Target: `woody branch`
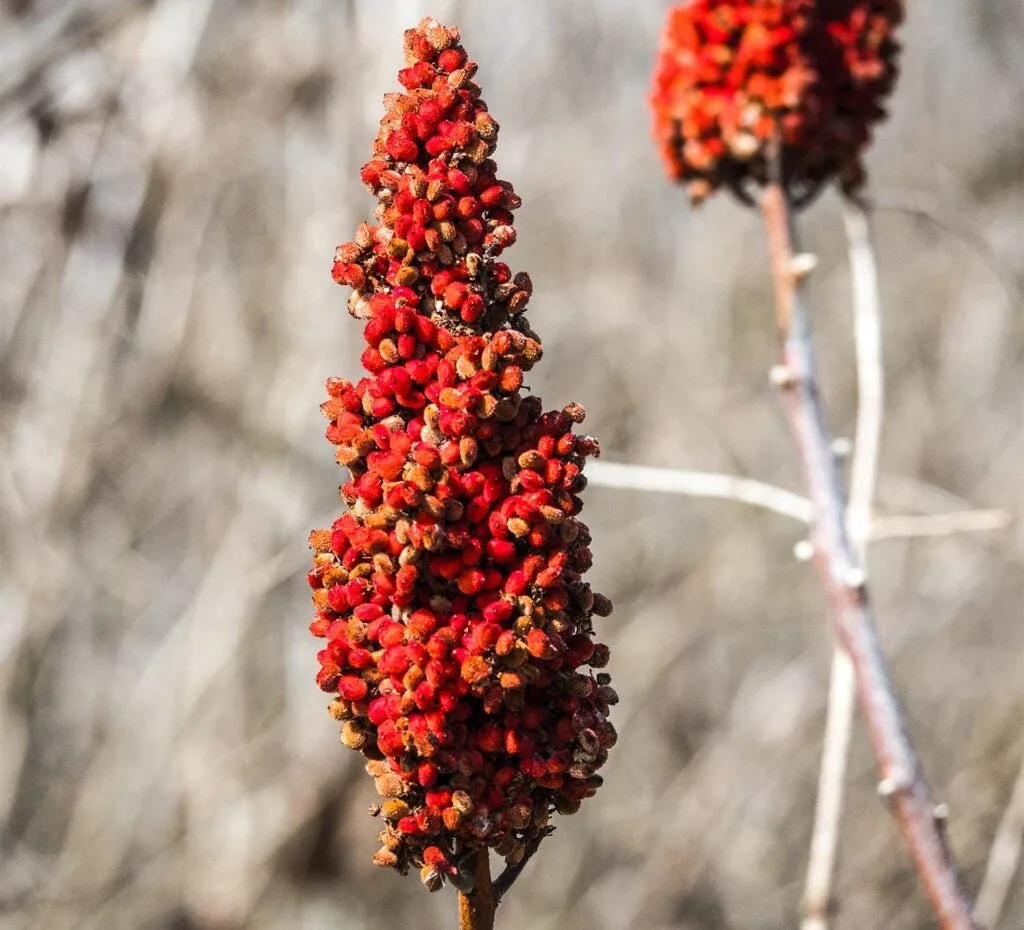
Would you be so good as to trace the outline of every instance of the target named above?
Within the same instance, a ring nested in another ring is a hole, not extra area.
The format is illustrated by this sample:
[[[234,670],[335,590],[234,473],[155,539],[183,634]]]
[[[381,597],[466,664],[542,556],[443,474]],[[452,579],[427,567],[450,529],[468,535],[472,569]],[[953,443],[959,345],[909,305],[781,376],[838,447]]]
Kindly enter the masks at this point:
[[[816,570],[822,583],[839,639],[852,663],[858,701],[882,775],[879,791],[888,800],[932,907],[944,929],[975,928],[967,900],[899,706],[877,632],[863,569],[854,552],[847,532],[844,493],[818,389],[813,345],[807,312],[800,295],[801,282],[814,265],[808,257],[794,252],[791,213],[784,187],[775,180],[763,191],[762,208],[768,241],[779,333],[783,346],[784,363],[773,370],[773,381],[779,387],[814,509],[811,537]]]

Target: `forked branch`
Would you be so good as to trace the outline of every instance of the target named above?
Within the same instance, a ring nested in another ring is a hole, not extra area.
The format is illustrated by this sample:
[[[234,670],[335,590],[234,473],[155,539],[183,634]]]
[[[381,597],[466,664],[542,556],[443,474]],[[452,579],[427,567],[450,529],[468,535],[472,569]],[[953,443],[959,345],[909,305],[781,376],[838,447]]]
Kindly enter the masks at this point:
[[[784,348],[784,362],[773,371],[773,380],[780,390],[814,510],[811,534],[815,563],[840,640],[852,664],[858,700],[882,775],[879,790],[890,804],[941,928],[971,930],[976,927],[963,889],[891,683],[887,663],[879,641],[863,569],[855,555],[847,532],[843,488],[818,389],[814,353],[808,317],[800,295],[800,284],[813,267],[813,260],[794,251],[790,210],[784,188],[777,182],[767,185],[762,201],[770,254],[778,328]]]

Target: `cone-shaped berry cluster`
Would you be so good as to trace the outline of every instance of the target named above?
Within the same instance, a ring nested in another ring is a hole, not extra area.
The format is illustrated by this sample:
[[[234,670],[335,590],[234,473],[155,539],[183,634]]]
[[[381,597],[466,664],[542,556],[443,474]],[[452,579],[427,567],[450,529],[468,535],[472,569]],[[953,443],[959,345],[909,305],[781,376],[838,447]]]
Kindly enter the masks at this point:
[[[491,159],[499,129],[482,101],[457,30],[428,19],[405,34],[406,68],[398,74],[405,91],[389,95],[372,157],[361,177],[378,199],[375,225],[361,224],[354,240],[337,248],[334,279],[352,287],[349,312],[365,321],[364,377],[356,382],[331,378],[323,410],[339,461],[352,475],[340,490],[349,510],[329,528],[312,532],[314,634],[327,640],[320,654],[319,686],[336,695],[330,711],[342,723],[342,742],[364,753],[384,801],[376,811],[386,821],[375,862],[400,870],[419,866],[428,888],[459,877],[465,853],[487,845],[514,862],[548,831],[551,812],[572,813],[602,782],[597,772],[617,736],[606,716],[617,696],[603,672],[609,649],[593,640],[591,617],[608,615],[612,606],[581,579],[591,563],[589,531],[578,519],[585,456],[598,454],[597,442],[572,430],[584,417],[578,404],[545,413],[538,398],[523,395],[523,376],[541,356],[541,346],[522,315],[532,290],[527,274],[514,274],[498,257],[515,239],[512,212],[520,202]]]
[[[797,202],[809,199],[824,184],[835,178],[849,192],[863,183],[862,152],[869,140],[872,125],[886,116],[882,104],[894,84],[898,46],[893,34],[903,17],[903,0],[695,0],[670,10],[657,59],[651,101],[654,113],[654,132],[670,177],[684,183],[696,203],[724,184],[746,201],[748,181],[763,185],[777,167]]]

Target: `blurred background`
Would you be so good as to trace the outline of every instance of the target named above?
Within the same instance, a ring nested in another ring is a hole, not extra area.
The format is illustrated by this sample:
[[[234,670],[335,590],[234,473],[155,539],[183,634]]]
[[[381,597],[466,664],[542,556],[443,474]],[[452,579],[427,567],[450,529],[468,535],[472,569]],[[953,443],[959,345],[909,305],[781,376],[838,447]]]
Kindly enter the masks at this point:
[[[373,787],[356,754],[343,751],[314,680],[316,643],[309,635],[306,533],[339,513],[337,469],[318,409],[327,375],[355,375],[362,337],[329,273],[334,248],[374,206],[358,178],[401,61],[401,32],[428,12],[459,26],[501,129],[497,162],[524,200],[512,267],[530,270],[536,288],[531,319],[547,350],[530,383],[550,407],[580,401],[609,461],[736,472],[799,490],[798,470],[767,372],[777,354],[759,218],[721,195],[696,214],[664,179],[650,135],[645,95],[666,4],[329,0],[1,0],[0,38],[0,923],[6,930],[452,927],[455,899],[374,867]],[[883,515],[1002,507],[1013,522],[998,533],[876,542],[869,557],[883,637],[936,798],[951,805],[950,838],[974,892],[1024,755],[1024,65],[1024,8],[1018,0],[911,4],[899,90],[869,158],[881,264],[888,401],[878,508]],[[791,555],[801,526],[740,505],[591,486],[584,515],[595,534],[593,584],[617,604],[603,628],[612,647],[620,737],[601,792],[547,841],[498,915],[502,928],[792,928],[802,892],[832,639],[814,574]],[[875,765],[858,730],[839,874],[837,930],[934,927],[895,829],[875,794]],[[855,411],[849,281],[839,199],[825,194],[801,220],[805,242],[822,260],[810,290],[833,429],[849,436]],[[999,928],[1024,927],[1024,880],[1018,870]]]

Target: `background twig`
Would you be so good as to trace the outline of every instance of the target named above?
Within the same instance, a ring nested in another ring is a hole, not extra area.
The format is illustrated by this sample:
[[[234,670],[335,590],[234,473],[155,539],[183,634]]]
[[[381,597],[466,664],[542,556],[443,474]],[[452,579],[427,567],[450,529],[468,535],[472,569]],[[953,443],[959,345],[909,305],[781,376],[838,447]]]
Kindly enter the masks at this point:
[[[847,530],[860,564],[866,567],[872,521],[884,408],[884,377],[880,305],[876,267],[868,216],[862,204],[850,198],[844,201],[844,218],[850,255],[858,397],[857,415],[847,512]],[[833,652],[826,725],[804,900],[803,930],[826,930],[840,833],[847,766],[855,701],[855,683],[852,665],[841,644]]]
[[[748,504],[807,524],[811,521],[812,506],[808,499],[779,487],[754,479],[718,473],[597,461],[586,466],[589,486],[709,498]],[[957,511],[946,513],[882,516],[873,516],[866,528],[868,542],[885,540],[944,536],[1001,529],[1009,525],[1010,517],[1005,511],[997,509]]]
[[[1024,290],[1015,277],[1004,268],[981,232],[974,227],[969,219],[963,212],[944,209],[938,199],[925,193],[906,191],[881,191],[871,195],[870,206],[872,210],[906,214],[926,220],[964,243],[991,271],[1011,308],[1021,308],[1024,304]]]
[[[1020,863],[1021,852],[1024,845],[1024,759],[1020,767],[1010,800],[997,828],[974,910],[974,917],[981,927],[994,928],[1003,911],[1012,881]]]
[[[757,480],[723,474],[595,461],[587,465],[588,481],[590,485],[670,493],[735,501],[768,510],[807,523],[811,518],[811,505],[807,499],[793,493]]]
[[[997,509],[956,512],[945,514],[880,517],[873,521],[870,536],[872,542],[888,539],[937,537],[954,535],[967,532],[981,532],[1006,528],[1010,523],[1009,515],[1004,511]]]

